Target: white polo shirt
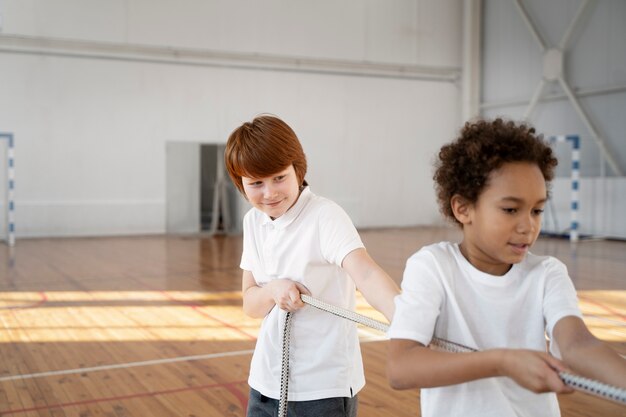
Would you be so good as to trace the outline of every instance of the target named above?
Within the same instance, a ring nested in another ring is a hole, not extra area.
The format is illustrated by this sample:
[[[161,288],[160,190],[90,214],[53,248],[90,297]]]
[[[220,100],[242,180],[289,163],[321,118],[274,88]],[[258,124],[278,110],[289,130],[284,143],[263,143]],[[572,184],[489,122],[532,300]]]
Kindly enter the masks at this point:
[[[334,305],[353,310],[355,306],[355,283],[340,266],[345,256],[354,250],[364,246],[351,220],[341,207],[330,200],[314,195],[307,186],[291,209],[274,221],[264,213],[254,208],[244,216],[243,252],[240,268],[251,271],[259,287],[274,279],[290,279],[304,284],[314,297]],[[304,401],[335,397],[351,397],[363,387],[365,382],[356,325],[349,321],[311,307],[307,306],[293,314],[291,326],[289,401]],[[267,397],[279,399],[280,383],[283,327],[286,312],[274,306],[263,321],[251,364],[249,385]]]

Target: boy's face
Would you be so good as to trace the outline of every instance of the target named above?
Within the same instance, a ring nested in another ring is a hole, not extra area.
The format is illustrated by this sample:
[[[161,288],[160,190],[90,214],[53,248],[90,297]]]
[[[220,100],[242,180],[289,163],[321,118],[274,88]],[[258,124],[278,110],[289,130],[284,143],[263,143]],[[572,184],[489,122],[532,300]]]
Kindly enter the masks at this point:
[[[545,180],[538,166],[530,163],[518,162],[505,164],[500,168],[490,174],[488,183],[475,204],[469,205],[463,226],[464,238],[461,246],[467,259],[479,270],[495,275],[502,275],[507,272],[512,264],[522,261],[540,233],[542,215],[547,196]]]
[[[260,178],[242,177],[243,189],[248,200],[254,207],[268,215],[273,219],[280,217],[290,208],[294,205],[300,194],[298,180],[293,165],[291,165],[287,168],[271,176]]]

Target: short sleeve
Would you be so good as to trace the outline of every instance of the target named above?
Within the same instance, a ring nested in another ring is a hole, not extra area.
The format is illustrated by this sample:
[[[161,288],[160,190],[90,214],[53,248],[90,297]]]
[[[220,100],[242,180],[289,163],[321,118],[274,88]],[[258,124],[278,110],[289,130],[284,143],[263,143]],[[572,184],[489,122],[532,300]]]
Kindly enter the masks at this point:
[[[416,341],[424,345],[428,345],[432,339],[436,323],[440,313],[445,293],[439,277],[441,273],[437,265],[434,255],[426,251],[422,250],[408,259],[404,273],[401,286],[402,290],[401,294],[395,297],[395,313],[387,335],[392,339],[407,339]]]
[[[359,235],[349,216],[339,205],[329,201],[325,206],[321,208],[318,225],[321,244],[322,255],[327,261],[341,267],[344,257],[356,249],[364,247]]]
[[[253,218],[253,213],[251,209],[244,217],[243,222],[243,246],[241,259],[240,264],[240,268],[244,270],[251,271],[253,270],[253,259],[251,255],[255,249],[254,238],[254,233],[252,224],[254,219]]]
[[[552,340],[552,332],[555,325],[559,320],[567,316],[571,316],[582,317],[579,306],[575,288],[568,274],[566,266],[560,261],[555,258],[550,258],[546,265],[546,280],[543,303],[543,307],[544,315],[548,337]]]

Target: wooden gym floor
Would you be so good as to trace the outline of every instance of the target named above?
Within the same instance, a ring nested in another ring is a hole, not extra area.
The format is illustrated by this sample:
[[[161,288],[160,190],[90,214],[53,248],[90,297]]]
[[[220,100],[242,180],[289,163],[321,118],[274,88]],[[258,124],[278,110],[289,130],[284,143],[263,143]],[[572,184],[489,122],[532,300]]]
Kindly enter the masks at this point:
[[[244,317],[241,308],[239,257],[241,250],[241,236],[193,237],[150,236],[142,237],[19,240],[13,251],[0,243],[0,416],[34,417],[39,416],[197,416],[244,416],[248,394],[247,377],[251,355],[260,321]],[[578,291],[585,318],[592,331],[622,354],[626,354],[626,243],[613,241],[583,241],[574,248],[565,240],[541,237],[534,249],[534,253],[555,255],[566,263]],[[385,375],[386,341],[375,330],[361,329],[367,384],[360,396],[360,416],[419,416],[419,391],[393,391],[388,387]],[[446,239],[456,240],[459,232],[444,228],[411,228],[361,231],[369,252],[399,283],[406,259],[421,246]],[[626,416],[626,407],[580,393],[560,397],[563,416]],[[382,318],[360,298],[358,311],[376,318]]]

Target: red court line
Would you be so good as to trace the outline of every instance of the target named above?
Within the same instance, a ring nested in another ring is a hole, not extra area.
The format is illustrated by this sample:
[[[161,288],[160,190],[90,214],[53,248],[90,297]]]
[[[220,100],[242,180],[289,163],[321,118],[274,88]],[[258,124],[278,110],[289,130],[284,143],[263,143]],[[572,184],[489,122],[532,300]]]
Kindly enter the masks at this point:
[[[258,338],[257,337],[246,332],[238,327],[223,321],[201,310],[202,306],[187,304],[181,301],[174,299],[174,300],[182,303],[187,306],[192,308],[195,311],[200,314],[220,323],[225,326],[244,335],[245,336],[254,341]]]
[[[238,399],[244,411],[247,410],[248,401],[248,397],[241,392],[240,390],[235,387],[235,384],[228,384],[224,386]]]
[[[25,309],[36,308],[47,302],[48,299],[46,294],[43,292],[39,292],[40,300],[37,301],[30,304],[21,305],[5,307],[0,307],[0,310],[14,310]]]
[[[603,309],[612,314],[620,318],[621,320],[626,322],[626,316],[603,304],[587,297],[585,296],[578,295],[578,298]]]
[[[248,333],[236,326],[226,322],[204,311],[200,310],[203,306],[189,303],[183,300],[180,300],[174,297],[166,291],[155,288],[152,286],[138,280],[134,279],[138,283],[149,289],[160,293],[170,300],[174,301],[192,309],[198,313],[212,320],[216,321],[224,326],[241,334],[245,336],[251,340],[256,341],[257,337]]]
[[[217,384],[210,384],[192,387],[187,387],[158,391],[139,393],[112,397],[98,398],[94,399],[55,404],[38,406],[27,408],[8,410],[0,410],[0,416],[16,414],[42,410],[47,410],[66,407],[86,405],[107,402],[147,397],[153,397],[189,391],[197,391],[206,389],[225,388],[232,394],[242,403],[242,398],[247,404],[247,399],[245,399],[239,391],[235,392],[234,385],[246,383],[248,381],[233,381],[233,382]]]
[[[200,309],[204,306],[189,303],[185,301],[177,299],[165,291],[161,290],[157,290],[166,297],[171,300],[181,304],[192,309],[201,315],[211,319],[218,322],[226,327],[242,334],[251,340],[256,340],[255,336],[248,333],[236,326],[226,322]]]

